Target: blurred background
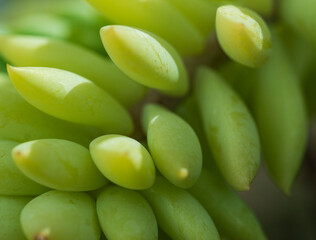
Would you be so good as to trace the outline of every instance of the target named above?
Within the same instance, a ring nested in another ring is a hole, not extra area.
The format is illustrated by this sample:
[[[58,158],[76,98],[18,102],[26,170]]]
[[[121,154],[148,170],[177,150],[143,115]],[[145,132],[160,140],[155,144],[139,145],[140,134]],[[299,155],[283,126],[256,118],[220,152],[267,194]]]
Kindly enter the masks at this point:
[[[269,239],[274,240],[316,240],[316,122],[315,113],[316,105],[314,96],[316,87],[316,74],[312,66],[305,77],[310,78],[304,90],[306,94],[310,117],[309,140],[303,163],[294,185],[291,196],[285,196],[272,182],[266,172],[263,163],[249,191],[240,193],[242,197],[253,210],[260,221]],[[111,23],[82,0],[20,0],[0,0],[0,33],[15,33],[47,36],[65,40],[75,42],[107,56],[99,38],[99,28]],[[213,33],[209,38],[207,49],[201,55],[184,59],[192,74],[198,64],[205,64],[220,69],[221,64],[230,61],[220,49]],[[269,24],[278,21],[278,2],[275,0],[274,14],[265,18]],[[0,57],[0,69],[4,70],[6,62]],[[168,100],[160,99],[164,103],[169,104]],[[309,51],[316,53],[311,46]],[[310,65],[315,65],[316,61],[312,61]]]

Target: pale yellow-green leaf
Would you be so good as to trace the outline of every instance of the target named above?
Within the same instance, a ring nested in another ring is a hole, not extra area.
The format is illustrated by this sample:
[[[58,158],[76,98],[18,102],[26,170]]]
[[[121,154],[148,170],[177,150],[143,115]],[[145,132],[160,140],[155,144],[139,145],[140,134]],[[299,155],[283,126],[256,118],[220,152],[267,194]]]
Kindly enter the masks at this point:
[[[144,85],[161,90],[170,95],[184,95],[188,90],[188,80],[187,73],[181,58],[171,45],[159,37],[135,28],[117,25],[110,25],[102,28],[100,32],[103,43],[106,50],[113,61],[121,70],[134,80]]]
[[[216,15],[216,32],[219,43],[226,54],[235,61],[244,65],[251,67],[260,67],[266,62],[270,54],[271,46],[270,32],[264,20],[257,14],[251,10],[245,8],[237,7],[233,5],[226,5],[218,8]]]
[[[164,176],[172,183],[178,187],[183,188],[189,188],[196,182],[200,174],[202,166],[202,155],[200,143],[194,131],[187,122],[175,114],[158,105],[152,104],[148,104],[143,108],[142,119],[142,125],[144,130],[147,134],[147,141],[150,152],[157,167],[162,174]]]
[[[129,190],[116,186],[111,186],[101,192],[97,199],[97,212],[101,227],[105,235],[108,239],[119,240],[119,239],[140,240],[158,240],[158,228],[156,219],[151,207],[141,194],[135,191]]]
[[[90,151],[93,159],[96,165],[103,175],[116,184],[126,188],[138,190],[149,188],[154,184],[156,173],[155,167],[152,159],[146,148],[142,146],[139,142],[131,138],[119,135],[106,135],[98,138],[91,142],[90,147]]]
[[[23,97],[30,103],[37,108],[46,113],[61,119],[82,124],[90,125],[98,127],[106,132],[128,134],[132,133],[133,127],[133,123],[130,115],[117,101],[106,92],[89,80],[78,75],[67,71],[53,68],[37,67],[14,67],[8,66],[8,70],[10,78],[16,88]]]
[[[88,49],[75,44],[44,37],[16,35],[0,35],[0,52],[7,61],[13,65],[19,67],[48,67],[66,70],[80,75],[90,80],[109,93],[121,103],[126,106],[131,106],[140,100],[146,94],[146,88],[135,82],[130,79],[124,74],[109,60]]]
[[[34,181],[50,188],[65,191],[88,191],[98,189],[107,183],[107,181],[94,164],[88,149],[78,144],[68,141],[60,139],[41,139],[20,144],[14,147],[12,151],[12,156],[15,163],[19,170],[26,176]]]
[[[204,47],[204,39],[198,29],[175,8],[169,3],[164,0],[86,0],[105,16],[116,24],[125,25],[140,28],[152,32],[165,39],[177,49],[181,55],[190,55],[200,53]]]

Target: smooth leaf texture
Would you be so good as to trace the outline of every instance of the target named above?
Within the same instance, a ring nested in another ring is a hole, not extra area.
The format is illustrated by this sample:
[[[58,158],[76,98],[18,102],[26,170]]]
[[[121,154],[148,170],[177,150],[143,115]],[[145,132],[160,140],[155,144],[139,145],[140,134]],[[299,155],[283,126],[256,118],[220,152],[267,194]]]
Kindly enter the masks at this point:
[[[216,72],[210,69],[204,68],[200,68],[196,76],[195,91],[195,96],[197,100],[197,104],[200,111],[203,124],[210,148],[223,175],[230,185],[237,190],[249,190],[252,181],[258,169],[260,160],[260,143],[257,128],[253,119],[246,106],[240,98]]]
[[[149,87],[155,88],[170,94],[171,95],[184,95],[188,90],[188,78],[187,73],[181,58],[171,45],[159,37],[135,28],[125,26],[111,25],[102,28],[100,32],[102,41],[107,52],[115,64],[125,73],[134,80]]]
[[[307,114],[303,96],[299,82],[290,64],[287,59],[284,51],[278,40],[276,34],[274,41],[275,48],[270,60],[267,63],[258,73],[258,80],[255,91],[254,97],[255,105],[254,109],[262,143],[264,162],[271,176],[281,190],[286,194],[290,194],[291,188],[302,161],[307,139]]]
[[[92,139],[100,135],[100,132],[93,129],[88,128],[57,119],[40,111],[26,102],[18,93],[14,88],[8,77],[0,78],[0,136],[4,138],[16,141],[21,142],[44,138],[58,138],[70,140],[86,146],[89,144]]]
[[[97,216],[95,202],[90,196],[85,193],[71,193],[54,190],[41,195],[30,201],[23,209],[20,218],[23,231],[28,240],[35,239],[44,239],[63,240],[67,239],[86,240],[100,240],[101,232]]]
[[[146,148],[137,141],[131,138],[119,135],[106,135],[98,138],[91,142],[90,147],[90,151],[95,164],[105,177],[116,184],[126,188],[137,190],[149,188],[154,184],[156,173],[155,166],[151,157]]]
[[[43,186],[33,181],[27,177],[18,169],[13,160],[11,156],[11,152],[13,148],[17,146],[20,143],[16,142],[2,139],[0,139],[0,195],[23,196],[27,196],[38,195],[45,192],[49,190],[49,188]]]
[[[252,212],[235,191],[228,186],[223,179],[219,177],[211,171],[203,169],[200,177],[196,184],[191,188],[189,190],[192,195],[198,199],[208,212],[212,218],[221,236],[225,236],[229,239],[242,240],[251,240],[255,239],[260,240],[265,240],[266,238],[261,228],[260,224]]]
[[[158,105],[148,104],[143,108],[142,119],[142,125],[144,130],[147,134],[147,141],[150,152],[157,167],[163,176],[164,176],[173,184],[181,188],[190,188],[196,181],[200,174],[202,166],[202,153],[199,141],[194,131],[188,123],[175,114]]]
[[[266,62],[270,54],[271,44],[271,39],[269,29],[262,18],[254,12],[248,9],[234,6],[232,5],[226,5],[218,8],[216,15],[216,31],[218,40],[222,48],[227,55],[235,61],[244,65],[251,67],[260,67]]]
[[[16,35],[0,35],[0,52],[8,62],[17,67],[48,67],[66,70],[82,76],[90,80],[110,94],[125,106],[131,106],[140,100],[145,94],[146,88],[130,79],[124,74],[109,60],[88,49],[75,44],[43,37]]]
[[[123,239],[136,240],[158,240],[158,228],[155,216],[149,204],[140,193],[122,188],[117,186],[111,186],[101,192],[97,199],[97,212],[103,232],[108,239],[117,240]]]
[[[98,189],[108,182],[95,166],[88,150],[84,147],[78,144],[69,141],[58,139],[41,139],[20,144],[14,147],[12,151],[12,156],[16,165],[20,171],[34,181],[51,188],[63,191],[88,191]]]
[[[147,190],[142,191],[142,193],[148,201],[154,211],[159,227],[175,240],[190,240],[194,239],[205,240],[218,240],[220,239],[216,228],[211,218],[199,202],[188,192],[172,185],[162,177],[158,176],[156,181],[153,187]]]
[[[32,198],[28,197],[22,197],[4,196],[0,196],[0,226],[1,224],[0,233],[0,239],[25,240],[26,240],[26,238],[22,231],[22,229],[20,223],[20,215],[22,210],[25,206]]]
[[[145,0],[147,1],[139,0],[86,0],[106,17],[114,22],[114,23],[144,29],[160,36],[174,46],[181,55],[190,55],[200,53],[204,46],[204,39],[198,29],[173,6],[165,0]]]
[[[130,134],[133,129],[133,122],[128,112],[113,98],[106,92],[90,81],[76,74],[63,70],[53,68],[35,67],[14,67],[8,66],[8,70],[10,78],[14,85],[22,96],[31,104],[42,111],[61,119],[82,124],[92,125],[98,127],[107,132]]]

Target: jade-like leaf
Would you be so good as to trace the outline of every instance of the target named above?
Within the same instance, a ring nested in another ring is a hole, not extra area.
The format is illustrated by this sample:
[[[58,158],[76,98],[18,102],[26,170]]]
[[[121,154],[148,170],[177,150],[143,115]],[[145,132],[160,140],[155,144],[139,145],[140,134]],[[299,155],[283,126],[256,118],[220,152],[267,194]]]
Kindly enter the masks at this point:
[[[225,5],[217,8],[216,21],[216,29],[217,37],[221,46],[227,55],[235,61],[250,67],[260,67],[266,62],[270,54],[271,46],[270,32],[264,20],[257,14],[251,10],[231,5]]]
[[[111,20],[116,24],[125,25],[143,29],[151,32],[165,39],[177,49],[181,55],[190,55],[200,53],[204,46],[204,39],[198,29],[181,13],[173,6],[165,0],[86,0],[106,17]]]
[[[101,231],[96,211],[95,201],[86,193],[80,193],[66,192],[54,190],[43,194],[33,199],[25,205],[21,213],[20,222],[24,233],[27,239],[50,239],[61,240],[65,239],[88,240],[99,240],[101,236]]]
[[[180,189],[171,184],[162,177],[157,175],[157,179],[153,187],[147,190],[141,192],[150,204],[155,214],[159,227],[173,239],[181,240],[183,239],[216,240],[220,239],[216,228],[211,218],[203,206],[188,192],[182,189]]]
[[[26,238],[22,230],[20,222],[20,215],[22,210],[25,206],[32,198],[30,197],[3,196],[0,196],[0,213],[1,211],[0,218],[1,225],[0,232],[0,239],[25,240],[26,240]]]
[[[100,131],[94,128],[89,128],[57,119],[40,111],[25,101],[14,88],[14,87],[7,75],[0,76],[0,137],[20,142],[22,142],[44,138],[58,138],[65,139],[76,142],[85,146],[88,146],[93,139],[101,134]]]
[[[230,185],[237,190],[249,190],[252,181],[258,169],[260,160],[260,144],[258,131],[254,121],[246,106],[242,100],[216,72],[210,69],[204,68],[200,68],[196,76],[195,95],[203,123],[204,128],[209,144],[210,148],[223,175]]]
[[[18,168],[15,164],[11,154],[12,149],[20,143],[8,140],[0,139],[0,195],[21,196],[31,196],[38,195],[50,190],[50,189],[33,181],[24,175]]]
[[[97,212],[101,227],[105,235],[109,239],[113,239],[153,240],[158,240],[158,228],[156,218],[149,204],[139,192],[125,189],[117,186],[110,186],[101,192],[97,199]]]
[[[100,32],[105,49],[115,64],[125,73],[134,80],[146,86],[158,89],[167,93],[170,95],[184,95],[188,90],[188,80],[187,73],[181,58],[171,45],[159,37],[135,28],[125,26],[111,25],[102,28]]]
[[[93,82],[106,91],[119,101],[123,105],[128,107],[131,106],[140,100],[145,94],[146,88],[130,79],[124,74],[109,60],[88,49],[75,44],[44,37],[16,35],[0,35],[0,52],[8,62],[17,67],[48,67],[61,69],[75,73],[84,77]]]
[[[116,184],[126,188],[137,190],[149,188],[154,184],[156,173],[155,166],[151,157],[146,148],[137,141],[131,138],[119,135],[106,135],[98,138],[91,142],[90,147],[90,151],[94,162],[103,175]]]
[[[223,179],[214,174],[214,170],[208,171],[210,170],[203,169],[200,177],[196,184],[189,190],[192,195],[198,199],[208,212],[214,221],[215,224],[218,229],[220,235],[228,238],[226,239],[245,240],[265,240],[266,238],[259,223],[254,214],[248,207],[246,204],[236,192],[227,185]]]
[[[133,123],[130,115],[117,101],[106,92],[90,81],[76,74],[63,70],[53,68],[35,67],[14,67],[8,66],[8,70],[10,78],[16,88],[25,99],[34,106],[42,111],[61,119],[82,124],[90,125],[98,127],[107,132],[130,134],[133,129]]]
[[[91,157],[88,149],[78,144],[68,141],[60,139],[41,139],[23,143],[14,147],[12,154],[15,164],[24,175],[36,182],[51,188],[63,191],[88,191],[98,189],[107,183],[107,181],[97,168],[94,163]]]
[[[147,104],[144,108],[142,115],[142,125],[144,130],[147,134],[147,140],[149,149],[155,163],[160,172],[172,183],[177,186],[183,188],[190,188],[196,181],[200,174],[202,166],[202,153],[199,141],[194,131],[187,122],[175,114],[158,105],[151,104]]]
[[[273,43],[275,47],[271,58],[267,63],[258,73],[258,79],[254,95],[254,110],[262,143],[263,157],[266,167],[272,178],[278,186],[284,193],[289,194],[294,180],[300,167],[306,145],[307,135],[307,114],[304,99],[300,85],[295,73],[286,57],[284,50],[275,34],[275,38]]]

